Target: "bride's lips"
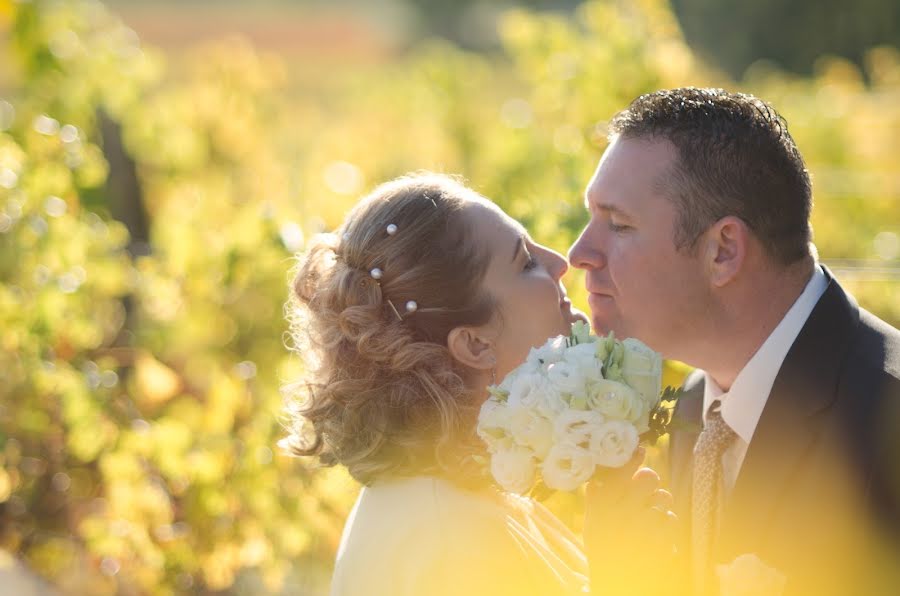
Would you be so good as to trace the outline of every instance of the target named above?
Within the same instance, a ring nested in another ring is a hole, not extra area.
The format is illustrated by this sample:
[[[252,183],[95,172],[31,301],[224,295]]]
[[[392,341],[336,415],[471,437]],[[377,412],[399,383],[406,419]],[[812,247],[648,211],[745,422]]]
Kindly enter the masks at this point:
[[[564,316],[570,324],[580,320],[585,323],[589,323],[587,316],[579,310],[573,307],[570,300],[565,296],[560,302],[560,306]]]

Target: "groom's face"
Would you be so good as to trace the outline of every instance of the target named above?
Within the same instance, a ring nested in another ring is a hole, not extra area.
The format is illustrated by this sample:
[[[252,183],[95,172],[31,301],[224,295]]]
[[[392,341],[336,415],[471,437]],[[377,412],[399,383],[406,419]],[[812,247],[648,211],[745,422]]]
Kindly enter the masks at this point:
[[[637,337],[667,357],[678,358],[679,348],[706,305],[701,261],[686,250],[677,250],[674,242],[677,213],[675,204],[665,193],[672,166],[677,156],[675,147],[665,140],[627,139],[617,136],[606,150],[586,191],[586,204],[591,219],[569,253],[570,264],[586,271],[585,280],[594,329],[601,334],[612,330],[620,337]]]

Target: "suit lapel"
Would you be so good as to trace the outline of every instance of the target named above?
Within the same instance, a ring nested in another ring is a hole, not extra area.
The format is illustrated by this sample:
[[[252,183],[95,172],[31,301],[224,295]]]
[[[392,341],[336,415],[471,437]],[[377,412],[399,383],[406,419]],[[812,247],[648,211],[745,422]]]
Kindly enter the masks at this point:
[[[693,449],[702,428],[702,411],[704,384],[702,371],[696,371],[685,381],[683,397],[677,403],[674,418],[674,428],[671,435],[669,452],[670,462],[670,483],[675,502],[675,511],[682,523],[684,530],[690,527],[692,472]]]
[[[792,476],[798,471],[820,431],[822,416],[815,416],[834,403],[838,381],[849,345],[847,340],[858,321],[858,309],[854,301],[846,295],[827,269],[823,268],[829,282],[825,291],[790,349],[776,378],[751,442],[732,494],[727,503],[721,537],[723,560],[731,560],[734,555],[757,550],[765,539],[764,533],[771,525],[771,517],[790,485]]]

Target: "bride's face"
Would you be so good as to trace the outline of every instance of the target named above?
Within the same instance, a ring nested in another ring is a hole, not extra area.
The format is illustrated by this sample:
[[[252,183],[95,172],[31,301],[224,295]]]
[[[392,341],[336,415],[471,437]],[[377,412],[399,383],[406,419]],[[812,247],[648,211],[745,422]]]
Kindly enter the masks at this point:
[[[477,240],[484,243],[491,258],[484,281],[484,288],[498,304],[498,315],[486,330],[496,359],[496,377],[497,383],[510,371],[524,361],[530,349],[543,344],[550,337],[568,333],[572,323],[577,320],[588,321],[584,314],[572,308],[560,279],[569,267],[566,259],[558,253],[533,241],[523,227],[491,203],[474,202],[467,209]]]

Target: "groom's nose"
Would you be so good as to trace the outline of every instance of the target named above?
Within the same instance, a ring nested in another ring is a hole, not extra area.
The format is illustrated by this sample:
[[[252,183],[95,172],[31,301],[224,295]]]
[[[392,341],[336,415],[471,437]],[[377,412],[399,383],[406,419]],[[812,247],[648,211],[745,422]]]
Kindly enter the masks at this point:
[[[599,239],[592,229],[589,223],[569,250],[568,257],[569,262],[573,267],[586,270],[596,269],[604,267],[606,263],[606,258],[601,248]]]

